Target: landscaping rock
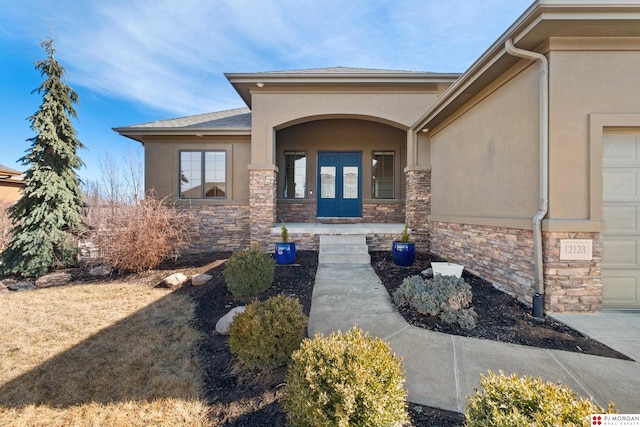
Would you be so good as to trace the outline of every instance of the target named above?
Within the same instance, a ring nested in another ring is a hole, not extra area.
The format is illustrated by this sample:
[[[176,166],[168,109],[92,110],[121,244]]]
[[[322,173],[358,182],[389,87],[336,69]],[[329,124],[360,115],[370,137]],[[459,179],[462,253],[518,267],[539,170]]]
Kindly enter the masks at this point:
[[[191,282],[194,287],[195,286],[200,286],[205,284],[211,280],[213,276],[206,274],[202,273],[204,274],[197,274],[193,276],[192,275]]]
[[[10,291],[18,291],[35,290],[36,288],[35,284],[32,282],[16,282],[18,283],[11,284],[6,287]]]
[[[64,272],[54,272],[36,279],[35,284],[36,288],[44,288],[56,286],[60,286],[65,285],[71,282],[72,278],[71,274]]]
[[[107,266],[101,265],[100,266],[96,266],[91,268],[88,273],[91,276],[107,276],[112,273],[111,272],[111,268]]]
[[[176,289],[181,288],[183,284],[189,280],[187,276],[185,274],[181,273],[175,273],[163,279],[163,284],[168,287],[172,289]]]
[[[433,269],[431,268],[427,268],[421,272],[422,275],[428,277],[432,277],[433,275]]]
[[[246,306],[239,306],[232,309],[226,314],[221,318],[219,320],[216,324],[215,329],[219,334],[224,335],[228,335],[230,326],[233,320],[236,315],[245,311]]]

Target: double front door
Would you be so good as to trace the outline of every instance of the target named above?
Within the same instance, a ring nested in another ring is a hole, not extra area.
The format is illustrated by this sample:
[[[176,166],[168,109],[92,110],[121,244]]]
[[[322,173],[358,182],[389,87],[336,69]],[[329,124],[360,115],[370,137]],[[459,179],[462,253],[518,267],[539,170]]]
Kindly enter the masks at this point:
[[[362,217],[362,192],[361,188],[362,152],[319,152],[318,157],[318,195],[317,199],[318,217]]]

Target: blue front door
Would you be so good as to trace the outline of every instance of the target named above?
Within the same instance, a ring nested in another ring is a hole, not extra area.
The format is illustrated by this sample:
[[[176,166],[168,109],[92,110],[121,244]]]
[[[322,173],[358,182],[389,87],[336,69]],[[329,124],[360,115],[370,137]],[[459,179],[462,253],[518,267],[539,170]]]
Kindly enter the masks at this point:
[[[358,152],[319,152],[318,157],[318,190],[317,195],[318,217],[362,217],[361,173],[362,161],[362,154]]]

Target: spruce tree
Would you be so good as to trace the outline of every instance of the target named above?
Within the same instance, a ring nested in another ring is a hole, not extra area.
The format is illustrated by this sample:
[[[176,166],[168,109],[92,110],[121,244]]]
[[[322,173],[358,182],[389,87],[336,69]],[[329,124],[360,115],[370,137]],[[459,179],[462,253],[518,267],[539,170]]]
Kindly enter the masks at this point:
[[[75,262],[76,252],[70,238],[74,233],[82,229],[82,194],[80,188],[80,180],[76,172],[83,164],[76,151],[84,145],[77,138],[70,117],[78,118],[74,107],[79,101],[77,93],[63,81],[65,70],[55,58],[53,39],[43,41],[42,46],[47,54],[47,59],[34,63],[44,79],[40,87],[33,91],[42,94],[42,103],[38,111],[28,118],[36,136],[27,140],[33,143],[19,161],[27,168],[22,195],[18,202],[9,209],[12,226],[9,245],[0,258],[0,273],[21,275],[25,277],[42,276],[51,268],[66,266]]]

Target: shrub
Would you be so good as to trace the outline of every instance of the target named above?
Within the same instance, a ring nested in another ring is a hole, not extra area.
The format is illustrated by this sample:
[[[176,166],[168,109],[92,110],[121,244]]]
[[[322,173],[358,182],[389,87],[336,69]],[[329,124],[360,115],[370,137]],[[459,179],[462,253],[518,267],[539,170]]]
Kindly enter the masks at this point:
[[[189,213],[180,214],[166,203],[166,199],[159,199],[149,196],[143,200],[108,205],[103,208],[101,214],[92,219],[94,230],[88,239],[99,247],[103,263],[117,269],[125,271],[138,272],[149,270],[155,267],[171,255],[177,256],[181,248],[189,243],[189,235],[187,231],[189,218]]]
[[[389,344],[379,339],[371,339],[355,327],[346,333],[333,333],[326,338],[318,334],[312,340],[304,339],[299,349],[292,354],[293,361],[287,374],[287,385],[282,404],[292,426],[399,426],[408,422],[406,391],[403,386],[404,376],[401,360],[392,353]]]
[[[269,288],[273,282],[275,269],[275,260],[268,254],[262,251],[257,244],[251,247],[241,251],[234,252],[228,260],[225,267],[224,274],[227,284],[228,290],[236,297],[257,296]]]
[[[548,382],[544,383],[540,378],[536,379],[527,376],[520,378],[514,374],[509,377],[489,371],[489,375],[480,377],[483,390],[468,398],[465,415],[467,427],[547,426],[590,426],[590,414],[609,412],[613,412],[613,404],[610,404],[606,412],[591,400],[579,398],[577,394],[568,388]]]
[[[468,308],[472,300],[472,294],[470,285],[466,283],[464,279],[453,276],[445,276],[437,275],[431,280],[425,280],[418,276],[411,276],[404,279],[402,283],[393,294],[394,303],[400,308],[404,303],[412,307],[422,314],[433,316],[439,316],[441,320],[447,323],[458,323],[462,328],[469,329],[475,328],[477,323],[477,314],[473,308]]]
[[[291,355],[299,346],[304,336],[307,319],[297,298],[278,295],[261,303],[256,301],[248,305],[244,312],[238,314],[231,323],[228,344],[232,353],[237,357],[248,367],[252,369],[266,370],[285,365],[291,359]]]

